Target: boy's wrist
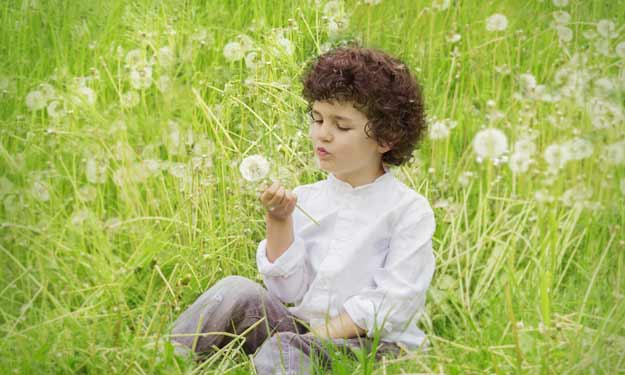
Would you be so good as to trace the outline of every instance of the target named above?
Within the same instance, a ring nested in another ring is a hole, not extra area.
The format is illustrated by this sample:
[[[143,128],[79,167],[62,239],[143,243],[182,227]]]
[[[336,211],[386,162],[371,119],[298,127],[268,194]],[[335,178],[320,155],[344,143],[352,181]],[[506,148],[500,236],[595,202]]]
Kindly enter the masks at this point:
[[[282,218],[278,218],[274,216],[272,216],[268,211],[265,216],[265,220],[268,224],[269,222],[279,224],[284,224],[288,222],[291,217],[291,215],[287,216],[289,217]]]

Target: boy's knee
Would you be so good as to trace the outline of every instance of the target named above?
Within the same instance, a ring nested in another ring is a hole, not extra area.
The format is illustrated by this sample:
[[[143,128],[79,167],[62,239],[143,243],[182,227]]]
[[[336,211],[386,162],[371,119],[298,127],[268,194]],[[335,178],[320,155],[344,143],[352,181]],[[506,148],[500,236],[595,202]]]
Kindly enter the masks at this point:
[[[242,276],[236,275],[231,275],[224,278],[217,282],[220,287],[225,289],[233,300],[239,303],[246,303],[259,300],[263,294],[264,288],[256,282]]]

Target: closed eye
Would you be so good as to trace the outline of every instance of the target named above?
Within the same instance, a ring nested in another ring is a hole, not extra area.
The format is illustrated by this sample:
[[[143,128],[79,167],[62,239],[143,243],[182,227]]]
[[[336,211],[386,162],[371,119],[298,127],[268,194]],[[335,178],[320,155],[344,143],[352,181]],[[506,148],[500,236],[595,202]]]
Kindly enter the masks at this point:
[[[342,131],[347,131],[351,129],[352,128],[344,128],[337,125],[337,128]],[[324,121],[320,120],[313,120],[314,123],[320,124]]]

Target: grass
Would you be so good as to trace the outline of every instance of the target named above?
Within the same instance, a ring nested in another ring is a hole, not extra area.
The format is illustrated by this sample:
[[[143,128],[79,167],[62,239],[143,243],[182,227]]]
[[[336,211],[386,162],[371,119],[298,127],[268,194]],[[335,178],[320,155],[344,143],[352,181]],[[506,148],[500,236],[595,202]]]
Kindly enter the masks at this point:
[[[399,179],[431,200],[438,218],[434,240],[437,268],[420,324],[432,342],[430,351],[370,363],[339,356],[336,372],[373,374],[444,373],[612,374],[625,372],[625,233],[625,169],[618,149],[625,137],[623,114],[624,61],[615,47],[625,40],[623,1],[574,1],[560,9],[548,1],[454,2],[447,9],[433,10],[430,2],[384,0],[376,6],[347,0],[344,29],[330,35],[322,10],[326,2],[253,0],[245,3],[184,1],[95,2],[28,0],[0,4],[0,199],[0,331],[0,368],[3,373],[251,373],[252,369],[237,340],[201,366],[174,358],[170,346],[157,344],[168,334],[171,323],[199,294],[225,275],[240,274],[261,282],[254,260],[256,246],[264,236],[264,216],[253,187],[239,176],[238,164],[245,156],[259,152],[271,160],[274,174],[288,187],[326,178],[314,165],[298,80],[305,62],[325,48],[355,38],[402,58],[423,84],[429,117],[458,121],[447,139],[425,139],[412,162],[397,171]],[[475,133],[486,126],[504,130],[510,143],[532,134],[537,150],[527,172],[514,174],[505,162],[477,161],[471,143]],[[124,58],[134,48],[155,56],[166,45],[176,58],[172,65],[157,57],[151,74],[155,82],[145,89],[133,89]],[[594,145],[592,155],[551,170],[543,154],[548,145],[583,137]],[[243,32],[253,39],[254,49],[265,62],[252,71],[243,60],[227,62],[222,47]],[[30,111],[25,97],[43,83],[51,84],[57,93],[46,102],[57,101],[67,114],[54,117],[45,109]],[[531,99],[519,78],[522,73],[532,73],[538,83],[564,95],[557,103]],[[602,54],[600,37],[586,38],[602,18],[613,21],[618,36],[608,40],[609,55]],[[562,43],[551,24],[554,10],[567,10],[574,39]],[[486,19],[494,13],[506,14],[509,24],[505,31],[487,32]],[[283,28],[295,51],[291,56],[276,46],[275,28]],[[73,98],[80,86],[79,76],[96,96],[93,104]],[[577,53],[587,55],[586,65],[570,65]],[[137,104],[127,106],[123,94],[135,91]],[[445,39],[456,31],[462,39],[454,45]],[[580,186],[591,191],[588,195],[569,189]],[[607,102],[618,108],[599,112]],[[166,75],[172,86],[159,82]],[[553,199],[538,198],[537,191]]]

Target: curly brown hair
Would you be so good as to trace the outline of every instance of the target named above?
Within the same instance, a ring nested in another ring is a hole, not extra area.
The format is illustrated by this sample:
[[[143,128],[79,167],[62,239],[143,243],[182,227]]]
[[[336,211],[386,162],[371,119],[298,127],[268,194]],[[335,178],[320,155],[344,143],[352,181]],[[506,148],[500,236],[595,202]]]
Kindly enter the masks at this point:
[[[406,65],[400,60],[374,48],[365,48],[353,43],[332,49],[314,58],[306,65],[301,80],[303,86],[302,95],[308,103],[307,110],[310,114],[314,101],[343,102],[354,101],[354,107],[366,115],[368,121],[365,127],[365,134],[380,144],[387,143],[393,147],[382,156],[382,162],[399,166],[411,160],[415,149],[426,131],[426,121],[421,86],[412,75]]]

